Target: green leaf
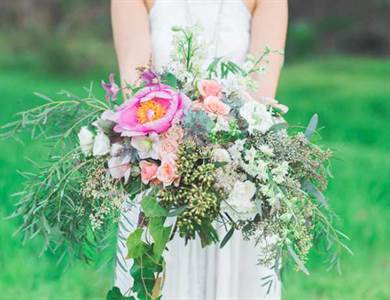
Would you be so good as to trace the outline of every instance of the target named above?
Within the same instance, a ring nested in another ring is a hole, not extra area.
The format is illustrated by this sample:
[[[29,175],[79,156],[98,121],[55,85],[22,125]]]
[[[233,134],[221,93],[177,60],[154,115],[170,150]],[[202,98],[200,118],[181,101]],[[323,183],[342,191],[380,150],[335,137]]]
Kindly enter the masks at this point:
[[[318,123],[318,115],[316,114],[314,114],[311,119],[304,134],[307,139],[309,140],[316,130]]]
[[[167,216],[170,217],[172,217],[180,215],[185,211],[187,210],[188,206],[189,205],[183,205],[183,206],[176,208],[170,211],[169,212]]]
[[[205,247],[213,243],[217,243],[219,240],[218,234],[217,232],[210,222],[206,221],[202,223],[202,224],[199,231],[199,236],[201,240],[201,246],[204,247]]]
[[[122,295],[119,288],[118,287],[114,287],[107,293],[106,298],[106,300],[135,300],[135,298],[133,297],[126,297]]]
[[[150,218],[157,217],[166,217],[168,214],[167,210],[160,206],[155,197],[151,196],[148,196],[142,201],[141,206],[146,217]]]
[[[172,226],[166,227],[164,227],[164,222],[165,218],[152,218],[149,222],[149,223],[148,227],[151,235],[154,241],[153,248],[153,253],[158,256],[161,256],[169,240],[172,229]]]
[[[140,228],[138,228],[130,234],[127,240],[126,244],[128,248],[128,253],[127,257],[128,259],[133,258],[133,259],[137,258],[141,256],[146,252],[147,248],[147,244],[142,241],[142,236],[143,230]]]
[[[170,86],[175,89],[177,88],[177,79],[174,74],[170,73],[167,73],[163,75],[162,80],[163,83]]]
[[[231,227],[231,228],[227,233],[223,239],[220,245],[220,248],[223,248],[233,235],[235,229],[233,228],[235,227]]]

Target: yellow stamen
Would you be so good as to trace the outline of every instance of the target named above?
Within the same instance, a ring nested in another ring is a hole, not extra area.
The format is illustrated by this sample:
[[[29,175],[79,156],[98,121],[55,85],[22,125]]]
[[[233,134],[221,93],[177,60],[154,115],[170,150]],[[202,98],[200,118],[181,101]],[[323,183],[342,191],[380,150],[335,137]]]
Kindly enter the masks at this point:
[[[154,100],[150,100],[140,104],[139,108],[137,110],[137,117],[138,121],[142,124],[160,119],[161,118],[165,115],[166,111],[166,110],[161,104]]]

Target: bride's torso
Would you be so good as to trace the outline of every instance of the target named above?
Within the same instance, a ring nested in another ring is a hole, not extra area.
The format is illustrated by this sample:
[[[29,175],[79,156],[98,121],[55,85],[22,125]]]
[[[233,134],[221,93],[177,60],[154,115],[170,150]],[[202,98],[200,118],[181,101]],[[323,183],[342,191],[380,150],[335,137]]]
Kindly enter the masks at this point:
[[[203,29],[202,36],[206,43],[207,48],[208,58],[211,59],[216,56],[223,56],[239,63],[243,62],[248,51],[250,36],[250,29],[251,15],[247,6],[242,0],[155,0],[149,14],[153,56],[154,64],[158,69],[169,61],[169,57],[172,49],[172,33],[171,28],[174,26],[188,26],[199,24]]]

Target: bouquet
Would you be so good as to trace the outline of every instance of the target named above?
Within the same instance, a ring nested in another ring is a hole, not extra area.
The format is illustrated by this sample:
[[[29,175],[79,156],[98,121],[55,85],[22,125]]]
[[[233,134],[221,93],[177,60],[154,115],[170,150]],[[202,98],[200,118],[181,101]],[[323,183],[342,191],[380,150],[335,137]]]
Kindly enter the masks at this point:
[[[132,209],[140,209],[139,219],[127,239],[128,259],[134,260],[130,272],[134,280],[131,299],[160,299],[165,273],[164,252],[175,235],[188,241],[198,239],[204,247],[217,243],[223,248],[235,232],[241,231],[245,239],[254,240],[259,249],[259,263],[273,268],[279,273],[282,264],[292,261],[302,272],[309,274],[305,264],[313,245],[322,245],[329,254],[330,266],[339,265],[338,253],[348,247],[342,241],[347,237],[332,226],[333,215],[322,192],[326,189],[331,152],[309,141],[317,128],[318,116],[313,116],[306,130],[302,132],[289,126],[283,117],[289,108],[272,99],[254,100],[250,93],[257,87],[251,75],[263,72],[270,49],[266,49],[260,58],[250,58],[241,66],[223,58],[216,58],[205,67],[204,52],[196,28],[174,28],[175,36],[171,63],[157,73],[151,66],[139,68],[139,81],[124,88],[128,98],[120,104],[117,96],[122,90],[111,75],[108,83],[102,82],[107,101],[99,101],[90,88],[85,99],[66,92],[61,93],[66,99],[57,102],[44,96],[46,104],[21,113],[20,119],[5,126],[6,134],[11,135],[26,127],[32,128],[32,137],[45,139],[51,146],[50,163],[37,174],[24,173],[28,180],[14,215],[24,219],[20,229],[26,240],[40,234],[45,238],[45,248],[61,253],[61,259],[67,255],[90,261],[106,246],[113,224],[117,224],[121,211],[124,215]],[[108,292],[108,299],[122,299],[118,288]],[[273,279],[265,278],[267,284],[271,284]]]

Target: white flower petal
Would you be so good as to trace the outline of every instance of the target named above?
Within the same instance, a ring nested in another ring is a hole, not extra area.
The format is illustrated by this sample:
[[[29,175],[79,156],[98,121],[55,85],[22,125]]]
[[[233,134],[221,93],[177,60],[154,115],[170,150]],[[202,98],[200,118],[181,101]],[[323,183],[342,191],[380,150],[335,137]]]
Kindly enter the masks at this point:
[[[82,151],[86,156],[90,155],[91,152],[93,148],[93,134],[89,131],[87,127],[86,128],[85,126],[81,128],[79,133],[78,134],[79,141]]]
[[[108,154],[110,151],[110,141],[107,135],[106,135],[102,132],[100,130],[95,138],[95,141],[93,147],[93,155],[96,156],[102,156]]]

